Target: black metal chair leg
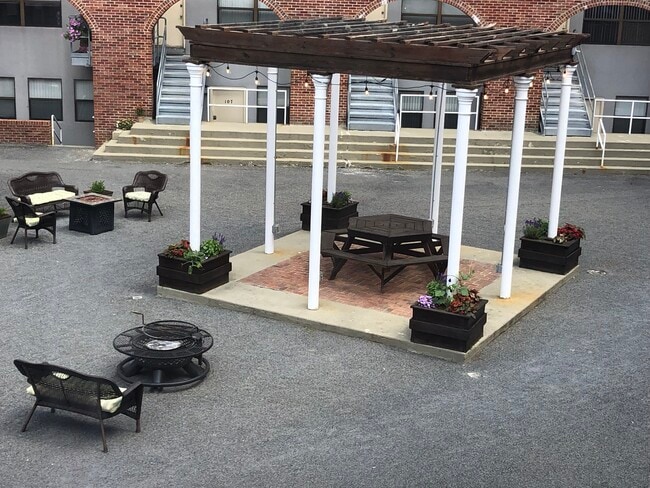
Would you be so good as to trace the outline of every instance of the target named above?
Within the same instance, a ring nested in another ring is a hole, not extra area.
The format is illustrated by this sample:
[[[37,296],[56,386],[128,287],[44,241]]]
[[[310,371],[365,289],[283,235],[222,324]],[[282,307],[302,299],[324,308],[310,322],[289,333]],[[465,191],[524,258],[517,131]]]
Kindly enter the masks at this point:
[[[21,432],[25,432],[27,428],[27,426],[31,419],[33,414],[35,411],[38,405],[38,403],[35,403],[30,412],[21,430]]]
[[[13,244],[17,235],[18,231],[19,231],[20,227],[17,227],[12,239],[10,243],[11,244]]]
[[[163,215],[162,211],[161,211],[159,206],[158,206],[157,202],[154,202],[155,205],[159,212],[162,217]]]
[[[24,229],[25,249],[28,249],[28,244],[27,240],[28,236],[27,234],[27,230],[26,228]]]
[[[148,221],[151,222],[151,218],[152,210],[153,205],[150,203],[149,202],[147,211],[148,213]]]
[[[53,244],[56,244],[56,226],[54,226],[52,234],[53,236]]]
[[[103,448],[103,452],[108,452],[107,444],[106,439],[104,426],[102,417],[99,419],[100,425],[102,438]]]

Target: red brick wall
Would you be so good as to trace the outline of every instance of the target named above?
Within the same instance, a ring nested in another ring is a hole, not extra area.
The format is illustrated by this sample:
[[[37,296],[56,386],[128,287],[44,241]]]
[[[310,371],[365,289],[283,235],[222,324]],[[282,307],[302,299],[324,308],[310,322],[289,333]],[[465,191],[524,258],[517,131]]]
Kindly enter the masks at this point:
[[[136,108],[141,107],[150,115],[152,108],[153,78],[151,56],[151,31],[159,17],[178,0],[70,0],[71,4],[83,14],[91,27],[93,39],[93,65],[95,120],[95,143],[99,145],[110,138],[117,119],[134,117]],[[524,27],[535,27],[547,30],[557,29],[567,19],[584,8],[600,5],[613,4],[630,5],[650,9],[650,0],[541,0],[533,3],[516,0],[445,0],[472,16],[480,25],[491,24]],[[280,18],[309,18],[321,16],[363,17],[381,5],[381,0],[342,0],[325,2],[321,0],[266,0],[266,4],[274,10]],[[488,97],[482,115],[482,127],[486,129],[506,129],[510,128],[513,89],[507,98],[502,92],[505,81],[495,81],[486,85]],[[291,104],[291,119],[293,123],[311,123],[313,118],[313,91],[304,90],[304,73],[296,72],[291,77],[298,82],[292,85]],[[536,125],[541,81],[537,76],[529,101],[529,127]],[[347,88],[341,89],[341,119],[346,120]]]
[[[24,120],[0,119],[0,143],[26,144],[35,145],[51,145],[51,125],[50,121],[40,120]]]

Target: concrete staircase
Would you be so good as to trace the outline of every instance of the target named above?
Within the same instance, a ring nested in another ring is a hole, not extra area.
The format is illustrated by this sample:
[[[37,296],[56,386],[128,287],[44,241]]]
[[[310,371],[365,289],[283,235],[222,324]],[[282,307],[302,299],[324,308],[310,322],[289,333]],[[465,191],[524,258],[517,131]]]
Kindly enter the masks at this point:
[[[158,124],[178,124],[185,125],[189,124],[190,116],[190,101],[189,74],[183,59],[183,55],[167,54],[165,60],[161,92],[158,102],[156,120]]]
[[[562,84],[562,74],[556,70],[545,70],[544,75],[545,82],[542,87],[542,95],[540,128],[543,135],[557,135],[558,116],[559,116],[560,93]],[[568,128],[567,135],[572,136],[586,136],[588,137],[592,135],[592,127],[587,110],[583,95],[582,87],[579,80],[577,71],[572,78],[572,85],[570,101]]]
[[[393,83],[392,79],[384,79],[351,75],[349,86],[349,102],[348,125],[349,130],[382,131],[395,131],[395,105]]]
[[[338,163],[356,167],[430,167],[433,155],[433,129],[403,129],[401,138],[398,163],[395,159],[394,133],[389,132],[340,130]],[[188,126],[158,125],[144,122],[135,124],[130,131],[116,131],[112,140],[103,145],[94,155],[94,159],[163,162],[189,162],[189,130]],[[265,165],[266,129],[264,124],[233,124],[203,123],[202,138],[202,160],[208,164]],[[629,168],[650,170],[650,137],[641,135],[637,137],[619,134],[609,134],[608,139],[605,166],[609,168]],[[510,132],[476,131],[470,133],[469,165],[483,167],[508,167],[511,137]],[[277,140],[277,164],[312,165],[312,128],[308,126],[279,126]],[[595,138],[574,138],[568,138],[565,162],[566,168],[600,168],[601,152],[595,148]],[[523,165],[529,167],[553,167],[555,138],[528,132],[525,138]],[[445,130],[443,164],[452,165],[454,160],[455,130]]]

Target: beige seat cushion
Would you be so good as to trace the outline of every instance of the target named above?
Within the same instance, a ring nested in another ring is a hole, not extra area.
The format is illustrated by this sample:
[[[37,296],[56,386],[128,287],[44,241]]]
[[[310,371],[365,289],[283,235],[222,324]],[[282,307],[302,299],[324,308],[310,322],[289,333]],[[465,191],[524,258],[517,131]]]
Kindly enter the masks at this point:
[[[108,399],[104,399],[100,400],[100,404],[102,411],[109,413],[113,413],[117,411],[121,404],[123,397],[119,395],[119,397]],[[35,397],[34,387],[30,385],[26,388],[26,392],[31,395]],[[68,378],[60,377],[57,375],[68,376],[61,373],[54,373],[54,376],[56,376],[63,380]],[[119,389],[123,392],[127,389],[120,387]]]
[[[52,202],[63,200],[67,198],[75,197],[75,193],[65,190],[52,190],[54,191],[40,193],[36,193],[28,195],[30,201],[32,205],[40,205]]]
[[[27,226],[32,227],[36,226],[40,221],[40,217],[36,216],[37,217],[25,217],[25,222]],[[40,212],[36,212],[37,215],[42,215],[42,213]]]
[[[124,195],[127,199],[145,202],[148,202],[151,196],[151,192],[141,191],[134,191],[132,192],[128,192]]]

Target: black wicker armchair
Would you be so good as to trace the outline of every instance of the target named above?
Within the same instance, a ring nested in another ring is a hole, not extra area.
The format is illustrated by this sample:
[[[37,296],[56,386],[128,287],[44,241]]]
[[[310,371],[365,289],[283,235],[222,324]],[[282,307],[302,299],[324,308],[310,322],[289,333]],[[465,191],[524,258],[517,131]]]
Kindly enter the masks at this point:
[[[162,216],[163,214],[158,205],[157,200],[160,192],[164,191],[167,183],[167,175],[153,170],[149,171],[143,171],[136,173],[132,185],[124,186],[122,190],[126,219],[130,210],[137,209],[142,213],[147,212],[149,223],[151,220],[151,216],[153,205],[157,208]]]
[[[37,239],[39,236],[39,230],[46,230],[52,234],[54,245],[56,242],[56,212],[41,213],[36,211],[33,206],[19,200],[13,197],[6,197],[6,198],[14,213],[18,225],[11,241],[12,245],[20,228],[24,229],[25,250],[28,248],[28,241],[27,230],[35,230]]]
[[[140,418],[144,386],[138,382],[132,384],[126,389],[121,389],[113,382],[104,378],[86,375],[77,372],[66,368],[46,363],[36,364],[14,359],[14,364],[22,374],[26,376],[29,383],[28,393],[35,396],[36,401],[20,431],[24,432],[37,406],[50,408],[53,413],[58,409],[69,411],[99,419],[104,453],[108,451],[103,420],[117,415],[123,414],[136,420],[136,432],[140,432]]]

